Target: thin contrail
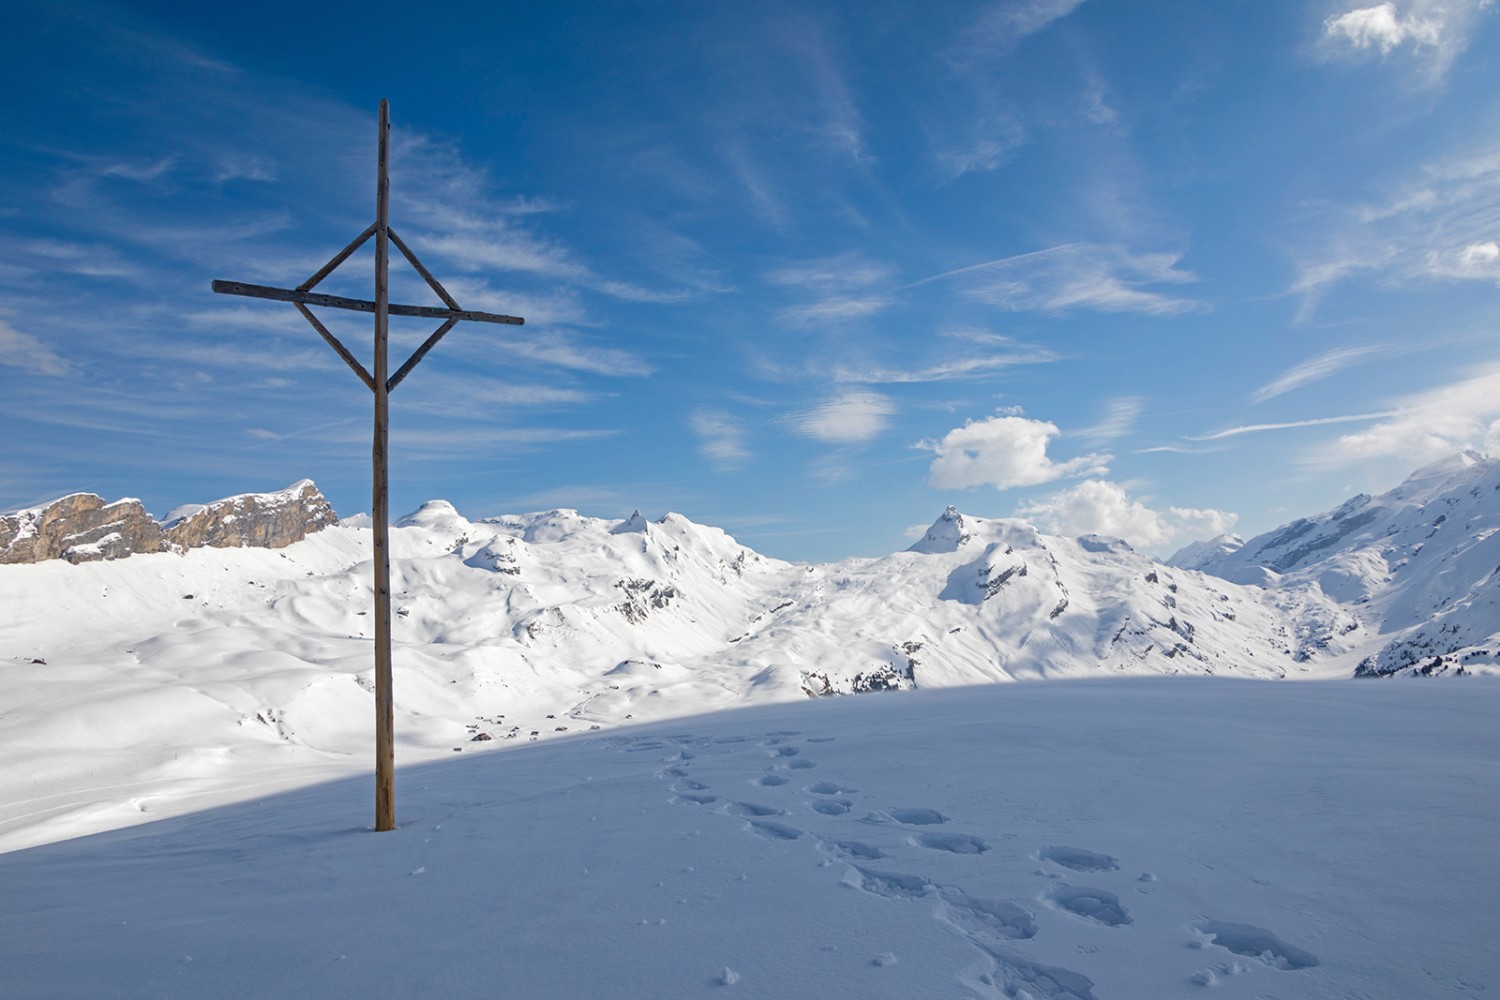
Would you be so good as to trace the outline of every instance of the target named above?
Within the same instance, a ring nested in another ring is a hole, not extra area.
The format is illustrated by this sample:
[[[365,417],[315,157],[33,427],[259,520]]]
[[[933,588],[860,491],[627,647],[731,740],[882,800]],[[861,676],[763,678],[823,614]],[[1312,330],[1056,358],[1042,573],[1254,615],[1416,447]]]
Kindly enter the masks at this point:
[[[900,287],[903,290],[965,273],[1044,256],[1071,249],[1081,244],[1069,243],[1028,253],[990,261],[964,267],[923,278]]]

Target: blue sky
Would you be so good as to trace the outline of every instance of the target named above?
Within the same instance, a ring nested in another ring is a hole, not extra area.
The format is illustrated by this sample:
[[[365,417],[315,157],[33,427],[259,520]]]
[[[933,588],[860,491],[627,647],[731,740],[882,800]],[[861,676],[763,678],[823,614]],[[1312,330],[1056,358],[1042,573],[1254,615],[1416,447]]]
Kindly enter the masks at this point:
[[[1052,531],[1115,533],[1156,554],[1230,527],[1245,535],[1399,481],[1411,468],[1464,447],[1500,447],[1500,7],[1471,0],[1126,4],[1089,0],[1007,0],[997,3],[699,3],[255,5],[10,3],[0,51],[0,343],[0,510],[75,491],[140,497],[152,511],[314,477],[343,515],[369,509],[369,394],[289,305],[210,295],[211,278],[296,285],[373,220],[376,105],[392,101],[393,225],[466,307],[524,315],[523,329],[462,323],[393,395],[392,510],[445,496],[472,517],[568,505],[602,517],[677,510],[775,556],[817,560],[898,550],[949,503],[978,516],[1026,515]],[[368,249],[326,283],[330,291],[371,297]],[[345,341],[369,353],[368,317],[323,312]],[[393,320],[398,362],[431,328]],[[396,272],[398,299],[432,301],[411,272]]]

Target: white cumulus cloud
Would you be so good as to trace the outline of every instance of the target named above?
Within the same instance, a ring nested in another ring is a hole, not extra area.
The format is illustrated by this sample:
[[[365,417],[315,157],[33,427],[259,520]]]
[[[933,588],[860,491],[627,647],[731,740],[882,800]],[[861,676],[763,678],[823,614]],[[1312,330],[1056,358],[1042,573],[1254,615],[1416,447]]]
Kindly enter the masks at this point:
[[[1111,481],[1090,479],[1053,495],[1021,506],[1016,513],[1051,532],[1067,535],[1098,534],[1122,538],[1142,550],[1160,550],[1169,545],[1223,534],[1231,529],[1238,516],[1222,510],[1170,507],[1165,511],[1157,511],[1130,497],[1124,487]]]
[[[1413,15],[1401,16],[1394,3],[1386,2],[1375,6],[1354,9],[1325,20],[1325,34],[1331,37],[1340,38],[1360,49],[1377,48],[1383,53],[1388,53],[1404,43],[1436,45],[1440,37],[1441,27],[1438,22]]]
[[[1389,0],[1375,5],[1354,8],[1329,16],[1324,23],[1324,40],[1337,46],[1346,46],[1357,51],[1378,51],[1383,58],[1399,50],[1406,50],[1421,59],[1426,71],[1423,82],[1430,85],[1440,83],[1455,60],[1467,47],[1479,16],[1492,5],[1492,0],[1408,0],[1401,7]]]
[[[930,467],[929,482],[935,488],[964,488],[989,484],[1001,490],[1041,484],[1068,476],[1101,472],[1108,455],[1085,455],[1061,462],[1053,461],[1047,454],[1049,442],[1060,434],[1059,428],[1051,422],[1031,419],[1016,415],[999,415],[979,421],[972,421],[950,431],[938,441],[922,441],[919,446],[937,453]]]

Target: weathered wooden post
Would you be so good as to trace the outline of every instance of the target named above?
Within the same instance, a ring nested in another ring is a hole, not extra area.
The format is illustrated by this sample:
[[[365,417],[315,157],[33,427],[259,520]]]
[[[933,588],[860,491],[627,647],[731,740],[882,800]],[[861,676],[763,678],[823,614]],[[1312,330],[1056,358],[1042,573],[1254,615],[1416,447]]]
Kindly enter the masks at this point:
[[[213,292],[292,302],[319,334],[373,392],[372,501],[375,621],[376,793],[376,830],[394,830],[394,747],[388,486],[389,394],[456,323],[462,320],[521,325],[523,318],[463,310],[389,225],[389,102],[380,101],[375,222],[306,281],[292,290],[220,280],[212,282]],[[373,376],[307,307],[313,305],[374,313]],[[375,237],[375,301],[316,293],[312,289],[361,247],[371,236]],[[392,243],[446,305],[440,308],[389,303],[389,247]],[[443,323],[391,376],[388,372],[389,315],[443,318]]]
[[[393,699],[389,543],[388,454],[389,406],[388,365],[389,285],[389,119],[388,102],[382,98],[379,110],[375,237],[374,400],[372,460],[372,501],[375,619],[376,785],[376,830],[381,831],[394,829],[394,762]]]

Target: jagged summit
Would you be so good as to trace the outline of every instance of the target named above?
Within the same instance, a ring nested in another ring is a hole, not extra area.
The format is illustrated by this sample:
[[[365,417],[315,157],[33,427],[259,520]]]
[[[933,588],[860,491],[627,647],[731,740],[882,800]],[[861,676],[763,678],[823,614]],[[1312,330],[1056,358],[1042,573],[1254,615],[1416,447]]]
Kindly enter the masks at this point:
[[[949,505],[918,542],[909,547],[908,551],[926,553],[953,552],[968,542],[971,536],[966,527],[966,518],[953,505]]]

